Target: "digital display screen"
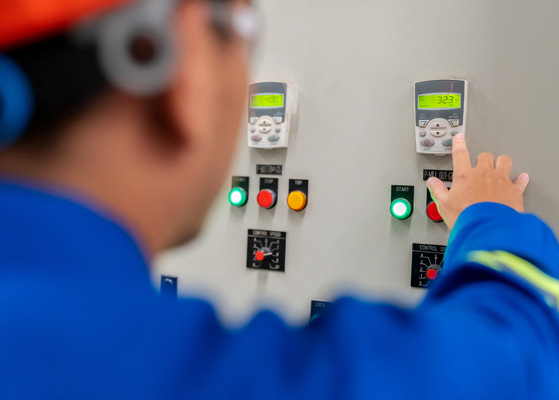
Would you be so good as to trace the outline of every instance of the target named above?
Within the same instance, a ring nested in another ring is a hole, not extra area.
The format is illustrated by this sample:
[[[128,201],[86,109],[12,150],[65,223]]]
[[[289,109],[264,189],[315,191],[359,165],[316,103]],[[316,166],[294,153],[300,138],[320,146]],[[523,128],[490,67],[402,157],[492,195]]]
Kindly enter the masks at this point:
[[[285,95],[281,94],[268,93],[266,94],[251,95],[250,106],[252,108],[279,108],[284,107],[284,96]]]
[[[455,109],[461,107],[461,94],[451,93],[441,93],[437,94],[418,95],[418,109],[431,109],[435,110],[440,109]]]

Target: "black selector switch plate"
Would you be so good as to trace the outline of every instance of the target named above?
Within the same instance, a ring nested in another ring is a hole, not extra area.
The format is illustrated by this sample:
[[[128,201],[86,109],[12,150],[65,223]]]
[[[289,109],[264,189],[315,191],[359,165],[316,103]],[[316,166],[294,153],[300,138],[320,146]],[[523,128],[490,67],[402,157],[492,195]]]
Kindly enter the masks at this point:
[[[265,270],[285,272],[285,267],[286,237],[286,232],[273,231],[253,229],[248,229],[247,254],[247,268]]]
[[[414,199],[414,186],[398,185],[392,185],[391,190],[391,201],[395,200],[399,198],[403,198],[409,201],[412,205],[413,207]]]
[[[260,190],[268,189],[271,190],[277,194],[278,192],[279,181],[278,178],[260,178]]]
[[[429,189],[427,189],[426,205],[428,205],[432,202],[434,201],[432,197],[431,193]]]
[[[413,214],[414,208],[414,186],[402,185],[391,185],[391,202],[390,209],[393,216],[398,219],[403,220],[409,218]],[[401,208],[404,206],[405,204],[405,208]]]
[[[310,321],[308,322],[311,322],[322,315],[322,314],[328,310],[332,303],[331,302],[312,300],[311,302]]]
[[[429,219],[434,222],[439,223],[443,221],[443,219],[439,212],[438,207],[434,201],[431,195],[431,193],[429,189],[426,190],[427,193],[426,200],[426,214]]]
[[[444,254],[446,246],[427,244],[418,244],[414,243],[412,250],[411,287],[428,288],[432,281],[440,279],[443,270]]]
[[[257,201],[259,205],[263,208],[267,209],[271,209],[275,207],[277,203],[278,195],[278,190],[279,182],[278,178],[260,177],[260,190],[257,197]]]
[[[249,177],[239,176],[233,176],[232,179],[232,183],[231,185],[232,189],[235,188],[239,187],[245,190],[248,197],[249,193],[249,185],[250,179]]]
[[[162,275],[161,278],[160,294],[162,298],[177,299],[178,285],[178,278],[176,277]]]
[[[289,182],[289,193],[296,191],[299,191],[303,193],[307,198],[308,200],[309,185],[309,181],[304,179],[290,179]]]
[[[306,208],[308,203],[309,189],[309,181],[305,179],[289,179],[289,193],[287,199],[288,207],[292,210],[298,212],[302,211]]]

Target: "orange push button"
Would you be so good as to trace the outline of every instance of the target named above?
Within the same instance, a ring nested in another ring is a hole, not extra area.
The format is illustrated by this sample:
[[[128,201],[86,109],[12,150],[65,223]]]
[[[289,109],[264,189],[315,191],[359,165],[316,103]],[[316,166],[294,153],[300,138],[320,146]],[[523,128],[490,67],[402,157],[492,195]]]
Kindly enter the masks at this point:
[[[289,194],[287,201],[289,208],[295,211],[302,211],[307,205],[307,197],[303,192],[299,191],[294,191]]]

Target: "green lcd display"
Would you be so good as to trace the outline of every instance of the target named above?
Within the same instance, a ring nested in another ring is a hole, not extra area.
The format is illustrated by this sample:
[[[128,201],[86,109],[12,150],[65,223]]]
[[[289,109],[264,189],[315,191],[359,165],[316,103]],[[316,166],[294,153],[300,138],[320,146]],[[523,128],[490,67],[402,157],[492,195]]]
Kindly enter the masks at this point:
[[[260,94],[251,96],[250,107],[253,108],[279,108],[284,106],[284,94]]]
[[[439,94],[435,94],[419,95],[418,100],[418,109],[453,109],[461,107],[461,94],[451,93],[441,93]]]

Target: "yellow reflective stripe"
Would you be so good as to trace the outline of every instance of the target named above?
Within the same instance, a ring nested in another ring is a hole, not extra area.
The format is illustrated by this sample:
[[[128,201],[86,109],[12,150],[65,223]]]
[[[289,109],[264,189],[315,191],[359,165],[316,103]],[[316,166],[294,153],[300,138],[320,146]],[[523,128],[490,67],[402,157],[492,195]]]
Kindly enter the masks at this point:
[[[559,309],[559,281],[548,275],[532,264],[525,260],[508,252],[498,251],[493,252],[483,251],[477,251],[469,254],[468,260],[491,268],[501,272],[509,272],[537,288],[545,297],[549,305]]]

